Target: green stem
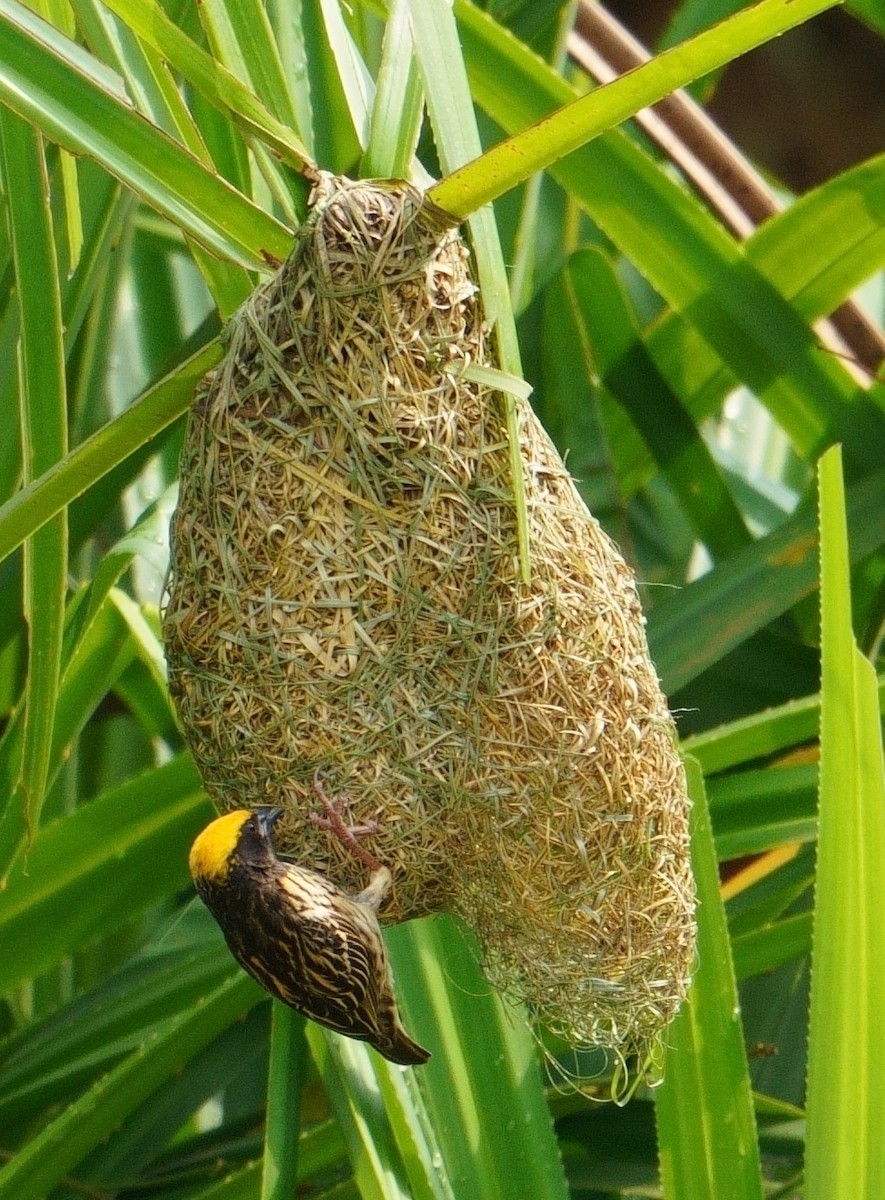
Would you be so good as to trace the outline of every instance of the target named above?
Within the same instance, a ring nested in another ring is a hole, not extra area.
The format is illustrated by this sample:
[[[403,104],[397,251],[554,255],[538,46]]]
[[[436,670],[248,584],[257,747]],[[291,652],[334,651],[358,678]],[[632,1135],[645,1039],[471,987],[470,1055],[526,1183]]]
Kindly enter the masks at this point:
[[[483,206],[611,128],[680,87],[686,85],[830,7],[839,0],[762,0],[681,44],[654,57],[649,62],[574,101],[450,173],[428,192],[428,199],[459,222]],[[477,23],[488,19],[486,14],[459,0],[454,7],[458,21]]]

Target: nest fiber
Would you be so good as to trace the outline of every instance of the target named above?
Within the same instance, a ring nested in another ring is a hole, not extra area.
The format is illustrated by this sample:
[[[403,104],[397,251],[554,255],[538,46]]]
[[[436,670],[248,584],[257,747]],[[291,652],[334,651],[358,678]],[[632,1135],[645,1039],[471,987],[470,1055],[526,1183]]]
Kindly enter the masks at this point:
[[[173,526],[173,563],[165,630],[171,686],[190,747],[218,808],[282,805],[281,849],[351,889],[366,885],[365,867],[309,816],[319,808],[312,784],[317,771],[329,795],[345,796],[351,823],[379,823],[366,846],[394,871],[395,891],[381,919],[392,922],[441,911],[456,913],[477,932],[489,977],[504,993],[527,1000],[540,1021],[573,1044],[644,1047],[673,1015],[686,989],[695,945],[685,782],[669,713],[648,655],[634,578],[617,550],[588,513],[551,442],[529,408],[518,404],[531,556],[531,583],[519,582],[516,511],[503,396],[464,375],[468,364],[489,364],[491,352],[463,241],[432,218],[417,189],[320,176],[292,256],[233,319],[225,359],[203,382],[194,404],[182,457],[180,502]]]

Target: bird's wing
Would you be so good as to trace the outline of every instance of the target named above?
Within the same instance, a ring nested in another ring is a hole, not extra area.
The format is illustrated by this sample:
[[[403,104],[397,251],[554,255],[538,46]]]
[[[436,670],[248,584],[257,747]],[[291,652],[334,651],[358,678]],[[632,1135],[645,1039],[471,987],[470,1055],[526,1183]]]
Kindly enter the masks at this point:
[[[311,883],[313,893],[309,903],[304,904],[305,880],[294,868],[278,878],[282,896],[280,936],[274,938],[287,960],[274,975],[287,981],[285,999],[311,1018],[336,1030],[356,1037],[377,1035],[379,999],[377,951],[373,945],[374,931],[366,926],[366,916],[358,905],[338,889],[318,876]],[[293,912],[292,904],[298,905],[297,918]]]

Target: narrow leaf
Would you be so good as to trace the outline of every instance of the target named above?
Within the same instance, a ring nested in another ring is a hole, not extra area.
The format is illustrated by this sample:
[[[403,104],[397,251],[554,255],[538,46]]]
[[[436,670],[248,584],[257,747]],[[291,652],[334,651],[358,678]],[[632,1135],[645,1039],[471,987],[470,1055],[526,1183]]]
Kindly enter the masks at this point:
[[[214,59],[188,37],[155,0],[109,0],[108,7],[142,39],[180,72],[212,104],[225,112],[229,112],[244,130],[257,135],[283,159],[297,166],[303,166],[309,159],[305,149],[292,129],[281,123],[231,71]]]
[[[383,1107],[380,1103],[371,1050],[365,1045],[328,1032],[309,1022],[306,1031],[308,1043],[343,1135],[361,1200],[412,1200],[404,1168]]]
[[[291,248],[291,236],[285,228],[233,188],[171,138],[136,113],[120,88],[119,79],[67,38],[13,0],[0,0],[0,99],[49,138],[74,153],[90,156],[208,249],[253,269],[266,269],[268,255],[282,260]]]
[[[408,16],[407,0],[394,0],[385,28],[381,60],[370,121],[368,142],[361,166],[361,173],[367,177],[394,178],[410,178],[423,116],[423,89],[414,56]]]
[[[265,1135],[265,1144],[261,1200],[287,1200],[294,1195],[298,1176],[298,1156],[301,1116],[301,1095],[306,1064],[305,1018],[277,1000],[272,1003],[272,1014]]]
[[[156,436],[188,410],[197,382],[221,358],[222,348],[214,340],[148,389],[119,416],[97,431],[37,479],[17,493],[0,508],[0,561],[63,508]]]
[[[806,509],[799,509],[784,525],[731,558],[705,576],[657,604],[650,618],[649,639],[652,658],[670,695],[812,592],[817,584],[815,516]],[[849,489],[849,509],[855,534],[851,544],[852,561],[859,561],[885,543],[885,506],[881,505],[885,472],[877,471]]]
[[[805,1194],[808,1200],[844,1200],[885,1195],[885,1044],[881,1032],[885,1001],[885,806],[882,741],[874,670],[855,645],[852,631],[848,542],[839,447],[832,448],[820,462],[821,607],[822,666],[820,807],[813,943],[808,1073]]]
[[[455,1196],[488,1196],[503,1200],[564,1200],[567,1191],[538,1061],[538,1049],[524,1008],[504,1004],[481,974],[478,948],[450,918],[408,922],[389,931],[388,940],[406,1024],[434,1054],[429,1063],[414,1072],[414,1081],[421,1094],[438,1147],[440,1159]]]
[[[163,1082],[179,1070],[188,1059],[262,999],[263,994],[249,977],[239,973],[182,1014],[171,1019],[145,1040],[144,1045],[125,1059],[27,1143],[0,1171],[0,1200],[44,1200],[48,1193],[77,1163]]]
[[[658,55],[634,70],[591,92],[485,153],[481,161],[471,163],[452,173],[431,191],[431,200],[460,220],[537,172],[562,159],[600,133],[615,126],[648,105],[830,7],[838,0],[794,0],[789,5],[780,0],[763,0],[678,46]]]
[[[5,952],[0,958],[0,993],[4,994],[24,980],[41,972],[63,957],[132,918],[134,914],[189,883],[185,849],[212,813],[191,760],[183,755],[168,764],[129,781],[39,831],[26,862],[19,861],[11,871],[0,909],[0,936]]]
[[[447,0],[408,0],[416,56],[421,73],[431,122],[444,171],[451,172],[479,153],[481,145],[456,26]],[[495,332],[499,368],[513,375],[522,377],[519,347],[502,252],[493,211],[476,205],[469,222],[485,317]],[[520,407],[512,392],[503,392],[517,527],[521,578],[526,582],[530,576],[531,551],[522,458],[520,450]]]
[[[753,1106],[734,973],[702,778],[696,764],[689,760],[686,765],[693,805],[692,855],[698,890],[698,964],[688,999],[668,1030],[663,1083],[655,1094],[662,1184],[665,1200],[762,1200],[762,1187]]]
[[[67,448],[67,407],[61,303],[48,174],[41,136],[9,110],[1,110],[0,125],[3,153],[3,179],[9,216],[13,261],[20,318],[19,363],[19,420],[21,429],[23,473],[25,484],[63,459]],[[20,776],[9,804],[22,810],[25,825],[32,834],[39,821],[47,784],[60,671],[68,563],[68,530],[66,513],[60,513],[27,540],[24,559],[24,611],[28,635],[28,670]]]
[[[599,251],[591,248],[576,252],[564,273],[567,291],[583,333],[593,365],[605,385],[629,413],[680,500],[686,516],[714,559],[724,558],[746,546],[751,540],[744,521],[698,428],[676,395],[658,373],[644,344],[613,264]]]
[[[783,295],[766,279],[745,250],[625,132],[613,128],[552,166],[549,172],[589,214],[607,236],[630,259],[696,335],[690,344],[711,347],[722,365],[756,392],[789,434],[798,452],[811,458],[834,439],[844,441],[847,461],[874,471],[879,465],[878,449],[885,434],[885,420],[840,362],[821,353],[817,339]],[[580,93],[468,0],[456,0],[455,8],[475,101],[508,132],[521,131]],[[687,351],[673,361],[674,383],[692,369],[693,355]]]

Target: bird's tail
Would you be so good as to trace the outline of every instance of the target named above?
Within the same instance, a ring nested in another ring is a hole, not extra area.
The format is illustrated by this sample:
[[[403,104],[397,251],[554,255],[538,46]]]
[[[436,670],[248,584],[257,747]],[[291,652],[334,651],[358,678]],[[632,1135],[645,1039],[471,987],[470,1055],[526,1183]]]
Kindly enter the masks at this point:
[[[386,1042],[374,1042],[375,1048],[388,1060],[399,1065],[410,1066],[420,1065],[427,1062],[431,1056],[430,1052],[425,1049],[407,1035],[404,1030],[400,1029],[395,1032],[395,1036]]]

